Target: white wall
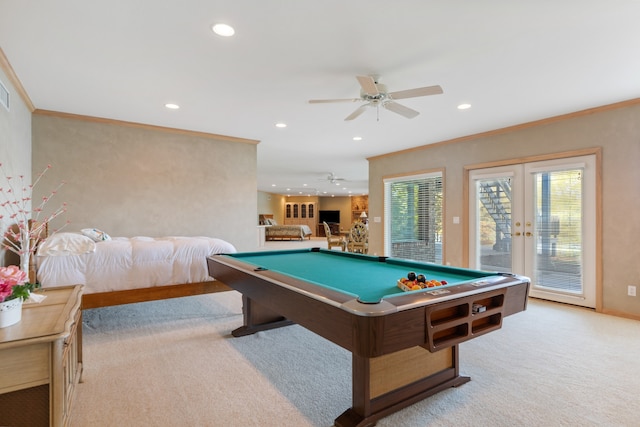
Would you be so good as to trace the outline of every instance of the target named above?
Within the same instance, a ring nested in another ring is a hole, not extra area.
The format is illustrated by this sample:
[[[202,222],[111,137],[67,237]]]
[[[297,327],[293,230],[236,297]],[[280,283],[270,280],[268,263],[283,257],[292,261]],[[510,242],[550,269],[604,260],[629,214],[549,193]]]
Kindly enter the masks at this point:
[[[5,173],[9,176],[16,176],[23,175],[26,183],[31,183],[31,112],[9,79],[7,75],[0,66],[0,80],[10,94],[10,110],[6,109],[0,105],[0,162]],[[17,256],[0,248],[0,266],[19,263]],[[10,220],[7,216],[7,211],[0,207],[0,215],[5,216],[0,222],[0,231],[2,235],[11,224]],[[5,176],[0,172],[0,187],[6,188]],[[7,200],[0,195],[0,204]]]

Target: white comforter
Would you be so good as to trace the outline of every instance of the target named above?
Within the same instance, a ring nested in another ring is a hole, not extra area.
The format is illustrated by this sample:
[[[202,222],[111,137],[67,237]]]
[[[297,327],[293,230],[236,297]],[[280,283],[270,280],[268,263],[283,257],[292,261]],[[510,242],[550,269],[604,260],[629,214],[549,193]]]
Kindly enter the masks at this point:
[[[160,238],[140,237],[127,238],[116,237],[111,240],[95,243],[95,251],[85,250],[81,253],[72,248],[66,253],[59,243],[48,250],[39,250],[37,260],[38,264],[37,277],[43,287],[60,286],[74,284],[85,284],[84,293],[94,293],[168,285],[200,282],[212,280],[207,271],[206,257],[219,253],[236,253],[234,245],[220,239],[207,237],[164,237]]]

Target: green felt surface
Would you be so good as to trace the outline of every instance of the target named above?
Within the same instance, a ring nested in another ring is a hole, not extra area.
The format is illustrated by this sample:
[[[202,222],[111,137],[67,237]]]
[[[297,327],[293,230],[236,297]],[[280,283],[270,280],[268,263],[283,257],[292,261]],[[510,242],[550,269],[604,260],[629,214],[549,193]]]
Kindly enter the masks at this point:
[[[396,286],[399,279],[406,276],[409,271],[425,275],[427,279],[446,280],[450,286],[492,274],[492,273],[390,259],[385,262],[379,262],[377,257],[356,255],[334,251],[292,250],[294,251],[279,251],[244,253],[234,254],[233,257],[256,266],[281,273],[322,286],[331,288],[354,295],[364,302],[375,302],[385,297],[404,292]]]

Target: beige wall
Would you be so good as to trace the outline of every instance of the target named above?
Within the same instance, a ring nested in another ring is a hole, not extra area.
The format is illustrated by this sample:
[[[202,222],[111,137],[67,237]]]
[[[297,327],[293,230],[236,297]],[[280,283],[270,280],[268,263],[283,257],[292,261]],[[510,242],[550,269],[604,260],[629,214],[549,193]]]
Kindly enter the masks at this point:
[[[31,183],[31,113],[30,109],[20,96],[16,88],[2,66],[0,68],[0,80],[9,93],[10,99],[10,110],[0,105],[0,163],[2,163],[2,169],[7,176],[15,176],[23,175],[26,183]],[[15,264],[19,262],[17,255],[0,248],[0,265]],[[0,232],[3,234],[11,224],[7,211],[0,207],[0,213],[3,217],[0,221]],[[0,172],[0,187],[6,188],[5,176]],[[0,195],[0,203],[7,201],[4,197]],[[4,57],[0,49],[0,65]]]
[[[264,192],[258,192],[258,214],[256,217],[256,221],[258,221],[258,216],[261,214],[270,214],[274,215],[274,220],[276,220],[279,224],[283,224],[284,216],[284,209],[283,209],[285,197],[281,195]]]
[[[319,210],[340,210],[340,228],[344,230],[348,230],[351,225],[351,218],[352,214],[351,207],[351,197],[322,197],[320,200]]]
[[[238,250],[252,250],[257,246],[256,143],[231,141],[210,136],[78,117],[35,112],[33,116],[33,171],[39,171],[49,163],[53,166],[39,185],[40,191],[49,190],[62,181],[66,181],[57,198],[68,203],[68,213],[54,222],[54,228],[59,227],[64,219],[71,221],[66,230],[75,231],[88,227],[99,228],[114,236],[131,236],[202,235],[222,238],[234,244]]]
[[[436,168],[445,168],[445,211],[444,260],[454,265],[463,265],[465,242],[464,224],[468,215],[464,210],[463,183],[465,166],[504,160],[511,160],[591,148],[602,147],[602,288],[601,303],[604,312],[640,318],[640,297],[627,297],[627,285],[640,286],[640,221],[637,214],[640,210],[640,99],[629,102],[545,121],[450,142],[446,142],[369,159],[370,194],[369,199],[370,218],[377,216],[383,218],[383,181],[385,177]],[[383,254],[383,223],[370,222],[370,253]],[[452,224],[453,216],[461,217],[461,225]]]

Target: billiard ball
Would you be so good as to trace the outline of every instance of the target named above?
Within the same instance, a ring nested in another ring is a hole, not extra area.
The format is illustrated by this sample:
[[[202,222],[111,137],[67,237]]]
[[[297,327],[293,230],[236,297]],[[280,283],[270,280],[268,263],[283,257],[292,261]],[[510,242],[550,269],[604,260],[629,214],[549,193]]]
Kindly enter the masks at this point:
[[[416,279],[416,273],[414,272],[409,272],[407,276],[407,278],[411,281],[417,280]]]

